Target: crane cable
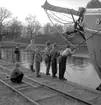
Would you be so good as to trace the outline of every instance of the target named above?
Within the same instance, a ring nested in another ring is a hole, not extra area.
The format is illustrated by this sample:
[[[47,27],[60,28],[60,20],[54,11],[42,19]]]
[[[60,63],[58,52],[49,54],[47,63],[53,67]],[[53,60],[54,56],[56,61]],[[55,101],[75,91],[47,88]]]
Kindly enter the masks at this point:
[[[56,16],[54,17],[52,13],[52,15],[48,13],[48,14],[51,18],[57,22],[61,23],[62,24],[70,24],[74,22],[69,22],[67,23],[63,22],[56,18]]]
[[[70,22],[66,23],[61,21],[55,17],[48,13],[50,17],[51,18],[57,22],[63,24],[70,24],[74,22]]]
[[[73,19],[71,17],[67,15],[67,16],[65,14],[61,13],[59,14],[65,17],[68,17],[69,19]]]
[[[80,46],[80,45],[84,43],[91,38],[101,31],[101,29],[98,30],[85,40],[76,46],[76,48]],[[89,31],[89,33],[90,33],[90,32]]]
[[[54,27],[57,31],[65,40],[66,41],[71,45],[74,45],[72,43],[65,38],[62,34],[55,26],[55,25],[48,14],[48,12],[44,9],[49,19],[50,20]]]
[[[52,11],[50,11],[52,15],[53,15],[57,18],[61,20],[67,22],[65,24],[69,22],[71,22],[66,20],[65,20],[61,18],[56,15],[54,15],[56,14],[52,12]]]
[[[53,25],[54,27],[61,36],[71,45],[74,45],[64,37],[60,31],[56,28],[49,15],[48,16],[48,12],[44,9],[49,19]],[[84,43],[91,38],[101,31],[101,29],[100,29],[95,32],[89,37],[85,40],[76,46],[75,49],[77,49],[80,45]]]
[[[63,24],[68,24],[63,22],[62,22],[54,17],[48,13],[48,14],[50,17],[51,18],[57,22]]]

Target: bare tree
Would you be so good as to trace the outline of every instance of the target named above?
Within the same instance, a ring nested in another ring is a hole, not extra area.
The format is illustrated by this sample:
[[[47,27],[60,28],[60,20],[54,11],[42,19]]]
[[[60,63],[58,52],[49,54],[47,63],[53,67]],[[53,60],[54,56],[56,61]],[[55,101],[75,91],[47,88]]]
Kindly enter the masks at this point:
[[[63,27],[60,25],[59,24],[56,24],[53,26],[50,23],[48,23],[44,26],[44,33],[45,33],[45,35],[54,35],[58,33],[58,31],[60,32],[63,32]],[[57,30],[58,30],[58,31]]]
[[[58,34],[63,32],[63,26],[59,24],[54,24],[54,26],[52,26],[51,31],[51,35]]]
[[[27,32],[27,28],[28,27],[24,26],[22,28],[22,33],[21,37],[25,38],[28,37]]]
[[[3,35],[6,35],[4,34],[3,33],[5,29],[5,24],[4,23],[6,20],[7,19],[11,16],[11,12],[6,9],[2,7],[0,9],[0,42],[2,39]],[[0,50],[0,60],[2,55],[1,54],[1,47]]]
[[[24,20],[26,20],[28,24],[27,31],[30,36],[31,40],[34,32],[35,25],[36,17],[37,16],[33,16],[29,14],[27,18],[26,16],[26,19]]]
[[[29,16],[25,18],[27,19],[24,20],[26,20],[28,24],[27,28],[27,32],[31,39],[32,39],[32,37],[36,35],[37,31],[39,30],[41,26],[39,22],[36,20],[36,16],[28,15]]]
[[[34,30],[35,35],[38,35],[39,30],[41,27],[40,23],[37,21],[36,20],[35,27],[35,32]]]
[[[0,42],[2,40],[3,32],[3,31],[5,27],[5,26],[4,22],[8,20],[7,19],[11,16],[11,12],[6,9],[2,7],[0,9]]]
[[[9,28],[10,28],[10,31],[12,39],[18,38],[21,37],[22,31],[22,27],[23,27],[21,23],[17,18],[13,18],[11,22],[11,24]]]
[[[50,33],[51,27],[52,27],[50,23],[48,23],[44,25],[44,31],[45,35],[49,35]]]

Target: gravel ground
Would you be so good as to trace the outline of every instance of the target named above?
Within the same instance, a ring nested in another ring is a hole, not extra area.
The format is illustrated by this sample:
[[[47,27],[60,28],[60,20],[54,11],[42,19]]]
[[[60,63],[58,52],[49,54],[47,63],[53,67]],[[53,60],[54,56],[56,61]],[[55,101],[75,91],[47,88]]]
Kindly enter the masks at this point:
[[[22,98],[24,97],[22,97],[16,93],[11,90],[2,83],[0,81],[0,105],[33,105],[25,99]]]

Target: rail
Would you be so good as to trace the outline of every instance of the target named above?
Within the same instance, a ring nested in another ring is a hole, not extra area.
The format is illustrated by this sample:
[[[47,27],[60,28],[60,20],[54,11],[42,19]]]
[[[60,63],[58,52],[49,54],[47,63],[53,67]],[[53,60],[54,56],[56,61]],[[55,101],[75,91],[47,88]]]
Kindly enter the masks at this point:
[[[42,97],[44,98],[40,98],[40,96],[38,100],[38,97],[36,101],[34,99],[34,102],[37,102],[38,104],[34,103],[36,104],[34,105],[38,105],[40,103],[42,102],[42,100],[50,99],[50,98],[54,100],[55,97],[61,96],[62,99],[66,99],[67,103],[68,101],[74,105],[76,105],[74,104],[80,105],[78,104],[83,105],[81,104],[86,105],[92,105],[92,102],[89,102],[85,100],[81,99],[77,97],[75,96],[77,95],[70,95],[72,94],[62,92],[57,89],[52,87],[53,86],[49,86],[43,83],[39,82],[36,80],[32,79],[27,76],[26,75],[24,80],[23,83],[25,84],[21,86],[22,85],[17,86],[17,87],[14,85],[12,86],[14,90],[25,97],[26,97],[33,102],[32,97],[29,95],[33,95],[32,94],[27,95],[28,90],[28,86],[30,91],[32,89],[32,92],[29,92],[32,93],[34,91],[35,91],[40,88],[42,89],[42,91],[40,90],[41,91],[37,93],[39,94],[43,94],[41,93],[43,90],[48,91],[48,93],[46,91],[44,95],[47,93],[48,94],[48,95]],[[3,71],[4,72],[5,72],[4,74],[7,75],[6,73],[8,71],[10,72],[10,70],[4,67],[2,68],[4,68]],[[8,81],[3,78],[1,78],[4,83],[6,84],[10,83]],[[37,86],[32,85],[34,84],[36,83],[39,85]],[[26,82],[25,80],[29,80],[29,82]],[[27,87],[27,91],[23,91],[26,90],[26,86]],[[59,104],[61,105],[65,104],[63,103]],[[30,96],[31,99],[29,99]],[[30,83],[31,81],[31,85]],[[50,96],[49,94],[50,92]]]

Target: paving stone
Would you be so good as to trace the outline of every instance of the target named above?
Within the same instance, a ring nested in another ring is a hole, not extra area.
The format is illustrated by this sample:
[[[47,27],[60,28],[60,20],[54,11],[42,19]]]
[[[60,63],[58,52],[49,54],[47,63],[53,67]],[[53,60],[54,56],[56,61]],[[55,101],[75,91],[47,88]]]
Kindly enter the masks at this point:
[[[32,81],[26,78],[24,78],[25,81],[37,87],[41,86],[40,85],[39,83]]]
[[[33,89],[29,89],[29,90],[25,92],[24,90],[24,92],[22,91],[25,95],[36,101],[39,100],[41,100],[47,98],[52,97],[57,95],[57,93],[49,89],[40,87],[41,88],[36,88],[32,90]]]
[[[99,98],[96,98],[90,101],[92,104],[93,105],[101,105],[101,97],[97,97]]]
[[[11,90],[6,86],[2,83],[0,81],[0,105],[31,105],[33,104],[29,102],[25,99],[16,93]]]
[[[82,99],[88,102],[89,101],[94,99],[100,96],[99,94],[92,92],[89,91],[81,88],[77,88],[77,89],[70,92],[68,93],[79,98],[80,99]]]
[[[61,96],[55,96],[50,98],[49,98],[38,101],[37,102],[41,105],[86,105],[88,104],[84,104],[82,103],[77,101],[70,98],[66,98]]]
[[[83,87],[78,86],[80,85],[75,85],[75,84],[73,85],[67,82],[61,81],[58,79],[54,79],[50,76],[47,76],[42,73],[42,77],[38,78],[36,77],[34,73],[33,74],[32,73],[30,77],[29,75],[29,77],[45,84],[54,88],[58,89],[58,90],[67,94],[69,93],[71,95],[80,98],[78,99],[82,99],[86,101],[90,102],[95,105],[101,105],[101,95],[95,92],[91,91],[88,88],[88,90]],[[59,97],[55,95],[57,95],[57,94],[53,92],[53,93],[51,92],[50,94],[50,91],[42,89],[43,88],[39,88],[37,89],[36,89],[32,91],[33,90],[28,90],[26,94],[26,95],[30,96],[28,95],[31,94],[31,98],[35,100],[40,100],[39,103],[41,103],[43,105],[48,105],[48,103],[48,102],[54,100],[54,101],[53,103],[52,101],[49,105],[73,105],[75,104],[70,103],[68,103],[72,101],[68,101],[68,102],[60,96]],[[31,72],[29,71],[28,73],[27,70],[25,70],[26,74],[30,74]],[[81,104],[77,102],[76,101],[75,105],[81,105],[83,104]],[[33,83],[33,85],[38,85],[35,83]],[[39,96],[39,92],[43,92],[40,94]],[[22,69],[24,69],[23,67]],[[57,100],[57,104],[56,103]],[[54,99],[53,98],[54,96]]]

